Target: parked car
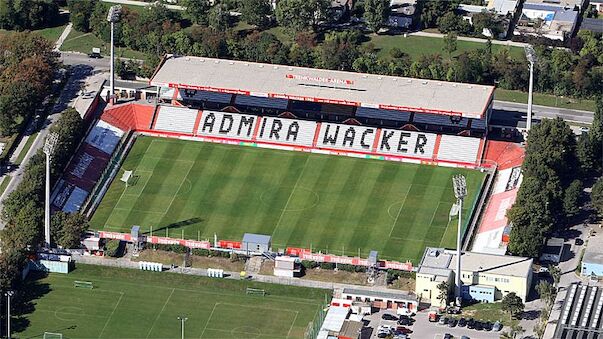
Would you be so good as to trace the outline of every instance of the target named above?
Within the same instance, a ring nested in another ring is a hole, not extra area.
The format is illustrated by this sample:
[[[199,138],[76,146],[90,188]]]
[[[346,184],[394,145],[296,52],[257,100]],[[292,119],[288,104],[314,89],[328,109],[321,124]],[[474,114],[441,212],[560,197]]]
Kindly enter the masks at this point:
[[[428,314],[428,318],[429,322],[437,322],[439,319],[439,315],[434,311],[430,311]]]
[[[395,316],[388,313],[384,313],[382,316],[383,321],[384,320],[397,321],[398,319],[399,318]]]
[[[414,332],[410,329],[402,326],[398,326],[396,330],[396,334],[408,334]]]
[[[574,242],[575,245],[580,246],[584,244],[584,241],[582,239],[578,238],[576,238]]]
[[[491,331],[493,327],[493,325],[490,321],[484,323],[484,329],[487,331]]]
[[[446,313],[451,314],[460,314],[461,312],[460,308],[455,306],[456,307],[452,307],[452,306],[447,308]]]
[[[443,339],[451,339],[453,338],[451,334],[447,333],[445,333],[443,337]]]
[[[453,318],[449,320],[448,327],[456,327],[458,323],[458,320]]]
[[[465,327],[467,324],[467,320],[464,318],[460,318],[459,323],[458,321],[458,326],[461,327]]]
[[[482,322],[480,321],[476,321],[475,324],[475,330],[480,331],[481,331],[485,328],[482,326],[484,326]]]
[[[405,317],[400,317],[399,321],[398,319],[398,324],[401,325],[409,326],[412,325],[413,322],[412,322],[411,318]]]
[[[472,318],[470,318],[467,322],[467,328],[472,329],[476,328],[475,327],[475,320]]]
[[[442,317],[441,319],[440,317],[439,324],[442,325],[447,325],[449,321],[449,318],[447,317]]]
[[[503,326],[502,325],[499,321],[496,321],[493,326],[493,330],[495,331],[499,331],[501,330]]]
[[[462,337],[461,335],[461,339],[471,339],[467,336],[463,335]]]

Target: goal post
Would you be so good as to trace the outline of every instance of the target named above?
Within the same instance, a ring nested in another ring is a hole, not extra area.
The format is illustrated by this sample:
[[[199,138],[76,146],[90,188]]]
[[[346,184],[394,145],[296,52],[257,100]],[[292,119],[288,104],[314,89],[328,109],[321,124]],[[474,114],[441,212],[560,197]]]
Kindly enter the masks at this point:
[[[138,180],[138,176],[134,174],[134,171],[132,170],[125,170],[123,174],[120,179],[120,181],[124,182],[126,184],[126,188],[130,186],[134,186]]]
[[[43,339],[63,339],[63,335],[62,333],[44,332]]]
[[[93,289],[93,283],[89,281],[74,281],[73,284],[75,288],[84,288]]]
[[[259,295],[264,296],[266,295],[266,291],[264,289],[250,288],[248,287],[246,290],[246,294],[251,295]]]

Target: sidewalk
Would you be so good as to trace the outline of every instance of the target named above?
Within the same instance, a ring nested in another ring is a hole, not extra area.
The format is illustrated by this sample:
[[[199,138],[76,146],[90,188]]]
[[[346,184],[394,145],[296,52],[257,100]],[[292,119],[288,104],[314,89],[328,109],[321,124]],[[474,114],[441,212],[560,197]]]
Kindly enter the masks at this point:
[[[527,43],[517,42],[512,41],[508,40],[504,41],[491,39],[491,43],[495,45],[499,45],[519,47],[523,48],[528,45]],[[445,37],[445,34],[437,33],[433,33],[421,31],[416,32],[412,32],[407,34],[411,36],[413,35],[418,36],[437,38],[441,38]],[[458,36],[456,40],[463,41],[476,42],[481,43],[485,43],[489,40],[486,39],[469,37]]]
[[[54,50],[58,52],[60,49],[60,48],[70,33],[72,29],[73,26],[71,22],[69,22],[69,23],[65,28],[61,35],[60,36],[57,40],[55,44]]]
[[[408,293],[408,291],[394,290],[376,286],[375,287],[358,285],[325,282],[301,279],[297,278],[288,278],[256,274],[248,274],[251,280],[266,283],[305,287],[327,289],[337,289],[350,288],[370,291],[389,292],[394,291]],[[134,269],[139,269],[138,262],[132,261],[127,258],[110,259],[102,257],[90,256],[85,256],[77,254],[73,254],[72,259],[77,263],[89,264]],[[169,269],[165,272],[202,276],[207,276],[207,269],[178,267],[178,268]],[[241,280],[240,272],[225,272],[225,279],[237,280]]]
[[[154,2],[148,2],[129,0],[101,0],[102,2],[106,2],[112,4],[132,5],[133,6],[150,6],[154,4]],[[164,4],[166,8],[173,10],[185,11],[183,6],[176,5]]]

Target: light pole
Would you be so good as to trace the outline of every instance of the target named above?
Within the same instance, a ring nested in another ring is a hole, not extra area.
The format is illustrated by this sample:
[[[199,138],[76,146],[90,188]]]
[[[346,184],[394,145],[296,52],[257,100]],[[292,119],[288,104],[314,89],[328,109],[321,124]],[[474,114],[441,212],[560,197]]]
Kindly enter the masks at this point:
[[[110,55],[110,92],[109,101],[112,106],[115,102],[115,98],[114,77],[115,79],[114,70],[114,24],[119,20],[119,16],[121,11],[121,5],[115,5],[110,7],[106,20],[110,22],[111,30]]]
[[[180,317],[179,315],[178,319],[181,323],[181,338],[184,339],[185,337],[185,321],[189,320],[188,319],[187,317]]]
[[[455,293],[455,297],[456,305],[459,306],[461,305],[461,260],[461,254],[462,246],[461,242],[462,222],[461,218],[462,214],[462,206],[464,197],[467,195],[466,180],[463,175],[457,175],[453,177],[453,183],[454,193],[457,200],[458,212],[458,219],[457,242],[457,264],[455,277],[456,279]]]
[[[8,291],[4,293],[7,298],[7,338],[10,339],[11,339],[11,305],[10,300],[14,293],[13,291]]]
[[[530,65],[529,87],[527,115],[526,132],[530,131],[532,123],[532,108],[533,86],[533,81],[534,65],[536,61],[536,54],[532,45],[525,45],[525,51],[526,57]]]
[[[45,207],[45,248],[51,248],[50,229],[50,172],[51,158],[55,148],[59,136],[55,133],[49,133],[43,147],[43,151],[46,156],[46,176],[45,199],[46,200]]]

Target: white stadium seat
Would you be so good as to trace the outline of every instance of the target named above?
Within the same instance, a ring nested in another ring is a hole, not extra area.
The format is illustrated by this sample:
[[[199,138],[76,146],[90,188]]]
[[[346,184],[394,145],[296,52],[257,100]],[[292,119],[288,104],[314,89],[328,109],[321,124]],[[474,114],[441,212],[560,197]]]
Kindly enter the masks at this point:
[[[477,138],[449,135],[442,135],[439,149],[437,157],[440,160],[445,160],[466,162],[470,162],[472,163],[476,161],[479,150],[481,139]]]
[[[154,128],[155,130],[184,133],[193,133],[195,122],[198,114],[197,110],[190,109],[182,107],[161,106]]]

